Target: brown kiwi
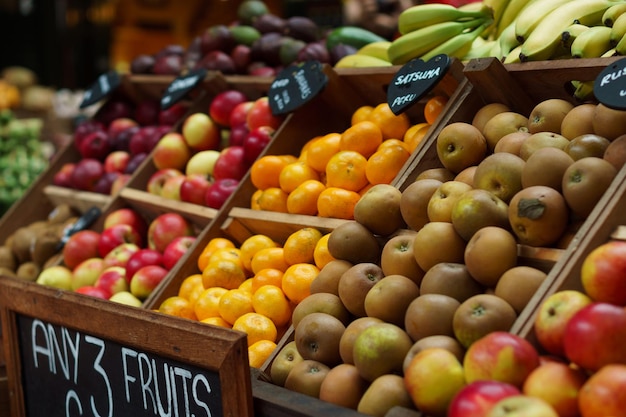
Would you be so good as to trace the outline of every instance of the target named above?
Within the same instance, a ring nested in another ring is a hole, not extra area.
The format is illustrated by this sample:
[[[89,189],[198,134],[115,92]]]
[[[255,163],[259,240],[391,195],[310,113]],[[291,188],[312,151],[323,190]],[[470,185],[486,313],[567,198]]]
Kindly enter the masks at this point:
[[[32,261],[41,266],[53,255],[57,252],[58,245],[60,241],[56,227],[49,227],[38,232],[38,235],[32,244],[30,249]]]
[[[14,271],[17,267],[17,261],[14,254],[12,250],[9,246],[3,245],[5,246],[0,246],[0,267],[7,268]]]
[[[16,272],[16,276],[22,280],[31,281],[35,281],[39,275],[42,269],[37,263],[32,261],[23,263],[17,268]]]
[[[73,208],[69,204],[63,203],[58,205],[49,213],[48,218],[48,223],[63,223],[70,218],[76,216],[77,214]]]
[[[18,229],[14,234],[12,241],[11,248],[19,264],[26,262],[31,260],[31,255],[30,248],[32,243],[37,236],[37,232],[35,228],[25,226]]]
[[[381,251],[381,247],[373,233],[363,225],[355,221],[349,221],[338,226],[331,232],[327,243],[329,252],[334,258],[345,260],[354,264],[365,262],[374,263],[378,262]]]

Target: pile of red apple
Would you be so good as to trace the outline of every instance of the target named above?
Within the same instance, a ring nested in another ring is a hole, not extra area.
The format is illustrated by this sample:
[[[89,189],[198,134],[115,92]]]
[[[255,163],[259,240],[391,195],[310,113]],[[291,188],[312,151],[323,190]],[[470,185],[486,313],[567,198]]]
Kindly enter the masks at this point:
[[[73,143],[69,146],[74,146],[81,156],[80,160],[66,163],[53,177],[53,184],[58,186],[108,195],[115,194],[129,180],[132,173],[137,169],[159,141],[187,112],[186,105],[178,103],[165,110],[160,108],[160,101],[148,99],[135,103],[123,97],[115,97],[106,102],[93,118],[82,121],[75,128],[73,134]]]
[[[86,229],[73,233],[62,249],[63,263],[43,269],[37,279],[37,283],[123,303],[139,306],[163,280],[180,259],[195,242],[196,236],[193,224],[178,213],[170,212],[164,213],[148,221],[133,208],[125,207],[111,211],[104,219],[102,232]]]
[[[251,100],[243,93],[232,88],[217,94],[211,101],[206,112],[198,111],[186,116],[179,131],[173,131],[166,134],[159,140],[154,149],[151,160],[156,170],[149,178],[146,189],[149,193],[166,198],[219,209],[230,195],[234,192],[252,164],[270,142],[275,131],[282,122],[282,117],[272,115],[267,96]]]

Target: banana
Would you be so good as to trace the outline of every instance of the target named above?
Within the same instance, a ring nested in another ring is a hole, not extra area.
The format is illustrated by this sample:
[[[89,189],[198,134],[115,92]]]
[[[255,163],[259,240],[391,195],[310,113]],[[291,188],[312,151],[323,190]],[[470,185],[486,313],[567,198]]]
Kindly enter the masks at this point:
[[[343,57],[335,63],[334,68],[352,68],[375,67],[386,67],[391,66],[391,63],[385,60],[377,58],[372,56],[356,54],[351,54]]]
[[[451,57],[462,58],[469,52],[475,39],[480,36],[481,32],[492,22],[488,20],[480,26],[457,35],[440,44],[421,56],[422,60],[427,61],[437,55],[444,54]]]
[[[489,17],[491,12],[488,8],[484,7],[477,11],[460,9],[451,5],[440,3],[434,3],[430,4],[420,4],[409,7],[400,13],[398,17],[398,33],[404,34],[439,23],[454,21],[463,21]]]
[[[521,62],[520,58],[521,44],[516,47],[512,49],[506,57],[504,57],[504,61],[503,62],[504,64],[519,63]]]
[[[611,28],[612,32],[610,37],[612,45],[616,45],[626,34],[626,12],[615,19]]]
[[[611,28],[603,25],[599,25],[590,27],[575,38],[572,43],[570,48],[572,58],[590,58],[599,57],[611,48],[610,40]]]
[[[578,23],[574,23],[567,28],[562,32],[561,38],[561,42],[563,46],[567,48],[571,48],[571,44],[576,38],[578,36],[589,28],[589,26],[583,25]]]
[[[536,0],[521,11],[515,20],[515,31],[518,42],[523,43],[524,41],[537,26],[544,17],[553,10],[562,5],[571,1],[569,0]]]
[[[609,0],[577,0],[568,2],[554,9],[542,18],[536,27],[523,42],[520,54],[520,58],[523,62],[528,61],[546,60],[554,53],[555,49],[559,46],[563,31],[573,23],[576,22],[587,25],[592,26],[600,22],[602,16],[605,10],[616,2]]]
[[[601,56],[602,58],[615,56],[617,52],[616,53],[616,48],[611,48],[603,54]]]
[[[497,58],[506,57],[509,53],[509,52],[520,44],[515,35],[515,21],[513,21],[502,31],[498,38],[498,41],[500,45],[500,56]]]
[[[512,0],[483,0],[483,4],[487,7],[492,11],[493,24],[492,28],[497,28],[502,17],[504,12],[508,5]]]
[[[615,21],[618,17],[626,12],[626,3],[619,3],[621,4],[616,4],[608,8],[605,12],[602,17],[602,22],[605,26],[612,27]]]
[[[498,43],[496,39],[490,40],[485,39],[479,35],[474,41],[471,46],[470,50],[460,59],[463,61],[468,61],[472,59],[479,58],[489,57],[491,49],[494,43]]]
[[[616,54],[619,55],[626,55],[626,35],[625,35],[618,41],[614,48]]]
[[[511,0],[506,7],[498,24],[496,29],[495,36],[499,38],[504,30],[511,24],[516,20],[521,11],[525,8],[530,4],[539,0]]]
[[[594,80],[588,81],[581,81],[573,80],[571,82],[575,89],[573,95],[576,99],[582,102],[589,101],[587,100],[593,99],[594,95],[593,94]]]
[[[365,55],[388,61],[388,55],[387,51],[391,42],[389,41],[378,41],[380,42],[375,42],[368,44],[357,50],[357,54],[361,55]]]
[[[467,29],[471,29],[482,25],[487,20],[483,18],[479,18],[466,22],[449,21],[447,22],[437,23],[402,35],[392,41],[388,49],[388,53],[389,61],[394,65],[404,64],[412,59],[420,57],[433,48],[451,38],[462,33]]]

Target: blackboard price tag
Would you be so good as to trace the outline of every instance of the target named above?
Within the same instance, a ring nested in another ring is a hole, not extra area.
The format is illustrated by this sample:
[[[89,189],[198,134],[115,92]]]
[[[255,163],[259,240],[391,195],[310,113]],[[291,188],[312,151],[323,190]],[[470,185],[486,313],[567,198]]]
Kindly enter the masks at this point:
[[[606,67],[596,78],[594,82],[594,95],[599,102],[611,108],[619,110],[626,110],[626,59],[621,59]]]
[[[207,69],[201,68],[189,72],[189,73],[184,76],[177,77],[167,88],[161,100],[161,109],[167,109],[182,99],[188,93],[194,89],[205,77],[208,71]]]
[[[292,64],[279,72],[272,83],[268,92],[268,98],[271,110],[273,115],[283,115],[292,112],[314,98],[328,84],[328,78],[324,72],[322,64],[318,61],[308,61],[298,64]]]
[[[108,71],[110,72],[100,75],[98,78],[85,93],[82,101],[79,107],[82,109],[94,104],[111,94],[121,83],[121,76],[115,71]]]
[[[450,65],[451,59],[446,55],[441,54],[436,56],[425,62],[420,59],[413,59],[401,67],[395,75],[387,90],[387,101],[393,113],[397,115],[403,112],[412,105],[418,101],[426,94],[432,90],[445,75]]]

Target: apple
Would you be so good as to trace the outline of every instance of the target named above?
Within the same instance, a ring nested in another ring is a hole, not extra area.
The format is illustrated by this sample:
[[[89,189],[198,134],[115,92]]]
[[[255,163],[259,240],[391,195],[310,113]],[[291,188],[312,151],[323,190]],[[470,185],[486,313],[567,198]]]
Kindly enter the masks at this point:
[[[215,165],[220,155],[220,151],[212,149],[213,150],[208,150],[200,151],[191,156],[186,165],[185,170],[186,175],[200,174],[208,178],[212,178]]]
[[[100,107],[94,117],[106,125],[108,125],[115,119],[128,117],[129,118],[133,117],[134,105],[124,97],[120,97],[114,98],[107,101]]]
[[[239,124],[231,127],[228,131],[228,135],[227,146],[243,146],[245,139],[250,131],[245,123]]]
[[[182,183],[185,181],[186,177],[184,174],[179,176],[175,176],[167,179],[163,185],[160,196],[164,198],[177,201],[181,201],[180,191]]]
[[[71,182],[76,189],[86,191],[93,191],[96,184],[104,174],[104,167],[102,162],[96,159],[90,158],[84,158],[77,162],[75,167],[72,171],[71,178]]]
[[[129,284],[126,278],[126,268],[121,266],[112,266],[104,269],[100,274],[95,282],[94,286],[101,289],[107,293],[107,300],[112,295],[120,291],[127,291],[129,288]]]
[[[161,110],[161,105],[159,100],[149,99],[145,99],[139,101],[135,107],[134,118],[141,126],[151,125],[155,125],[159,123],[159,114]]]
[[[156,171],[149,177],[146,188],[147,192],[151,194],[159,196],[162,194],[162,190],[165,183],[169,178],[179,176],[184,176],[183,172],[177,169],[169,168],[161,169]]]
[[[478,380],[495,380],[511,384],[521,389],[525,379],[539,364],[539,354],[537,350],[531,343],[520,336],[504,331],[496,331],[487,334],[470,345],[466,352],[463,363],[466,379],[468,383]]]
[[[122,174],[118,172],[104,172],[103,174],[94,186],[92,192],[98,193],[106,195],[111,195],[112,185],[117,179]]]
[[[194,235],[194,232],[192,224],[180,214],[171,212],[161,214],[152,220],[149,226],[147,234],[149,248],[158,250],[159,252],[163,253],[167,245],[177,237],[182,236],[189,236]]]
[[[626,364],[626,351],[624,347],[626,340],[626,311],[623,307],[603,302],[592,302],[575,313],[570,319],[565,329],[563,340],[565,356],[575,364],[587,370],[596,371],[606,365],[613,363]]]
[[[54,265],[43,269],[37,278],[35,283],[63,290],[72,290],[72,270],[65,266],[61,265]]]
[[[106,156],[104,160],[104,168],[105,172],[115,172],[124,173],[125,170],[131,157],[129,152],[122,150],[113,151]]]
[[[249,166],[256,160],[270,142],[275,131],[274,128],[267,126],[260,126],[249,131],[243,142],[244,154],[244,159]]]
[[[139,126],[139,123],[135,119],[133,114],[133,117],[123,117],[115,119],[111,121],[107,128],[107,133],[110,138],[116,136],[123,131],[130,128]]]
[[[176,125],[184,116],[187,113],[188,109],[186,105],[182,103],[176,103],[165,109],[161,109],[158,116],[158,124],[170,127]]]
[[[261,126],[267,126],[277,130],[283,121],[283,117],[275,116],[273,115],[269,104],[269,100],[266,95],[255,100],[253,106],[249,109],[246,120],[247,127],[251,130]]]
[[[136,297],[141,300],[145,300],[165,277],[167,276],[168,270],[161,266],[155,265],[149,265],[141,268],[131,277],[130,286],[130,292]]]
[[[240,74],[245,73],[248,67],[252,61],[252,47],[244,44],[238,44],[230,51],[230,56],[235,66],[235,71]]]
[[[117,303],[135,307],[142,307],[143,302],[135,296],[129,291],[121,291],[114,294],[108,300]]]
[[[166,269],[171,270],[176,264],[183,255],[192,247],[196,240],[196,236],[180,236],[173,239],[165,248],[163,252],[162,261],[163,265]]]
[[[240,104],[248,101],[247,97],[243,92],[233,89],[229,89],[217,94],[210,103],[209,108],[209,114],[215,122],[222,126],[230,126],[230,117],[235,107]]]
[[[184,177],[181,185],[180,186],[180,199],[181,201],[199,205],[205,205],[205,196],[209,187],[213,184],[208,180],[206,176],[199,174],[189,174]]]
[[[112,183],[110,189],[110,195],[114,196],[118,194],[121,190],[123,188],[127,185],[131,178],[131,174],[119,174]]]
[[[130,141],[134,134],[138,132],[142,127],[138,125],[136,126],[130,127],[117,133],[113,135],[109,133],[109,141],[112,151],[125,151],[130,152]]]
[[[144,126],[131,137],[128,147],[129,152],[133,155],[141,153],[149,154],[164,135],[170,132],[171,128],[168,126]]]
[[[200,151],[213,149],[217,149],[220,143],[220,129],[217,124],[213,121],[209,115],[201,112],[197,112],[188,116],[184,121],[181,130],[182,136],[186,144],[194,151]]]
[[[231,179],[241,180],[247,172],[249,168],[249,164],[245,160],[245,151],[243,146],[231,146],[222,150],[219,157],[216,162],[213,172],[214,179],[232,178]]]
[[[603,367],[592,375],[581,388],[578,401],[580,414],[584,417],[607,416],[618,416],[622,415],[626,409],[626,365],[620,364],[611,364]]]
[[[137,270],[145,266],[150,265],[154,265],[163,266],[163,257],[162,253],[154,249],[146,248],[141,248],[136,252],[131,255],[126,264],[125,270],[126,270],[125,276],[128,282],[130,282],[130,280]]]
[[[487,417],[559,417],[556,411],[547,403],[543,400],[539,398],[521,394],[519,395],[507,397],[497,402],[486,416]]]
[[[54,174],[52,182],[53,182],[53,185],[69,188],[73,188],[72,177],[72,173],[77,163],[72,162],[68,162],[63,164],[58,171]]]
[[[102,130],[97,130],[87,135],[82,141],[79,151],[83,158],[93,158],[103,162],[112,149],[107,132]]]
[[[614,240],[602,244],[591,251],[584,259],[581,269],[581,280],[585,293],[595,301],[602,302],[606,302],[622,306],[626,306],[626,264],[624,260],[626,257],[626,241],[618,240]]]
[[[93,119],[87,119],[78,124],[74,130],[73,135],[73,142],[76,149],[80,150],[83,140],[90,134],[97,131],[105,131],[106,127],[103,122]]]
[[[94,285],[86,285],[81,287],[74,290],[77,293],[89,296],[106,300],[109,298],[109,293],[105,289],[98,287]]]
[[[542,301],[537,311],[534,321],[534,331],[537,341],[544,350],[554,355],[563,356],[564,354],[563,338],[567,324],[571,317],[578,311],[592,302],[591,298],[581,291],[571,290],[561,290],[550,295]]]
[[[228,178],[216,179],[208,188],[204,197],[205,205],[211,208],[217,209],[221,208],[224,203],[237,188],[239,184],[239,180]]]
[[[248,113],[254,105],[254,100],[250,100],[238,104],[234,107],[230,114],[229,118],[228,125],[231,129],[234,127],[243,125],[247,127],[247,121]]]
[[[175,132],[169,132],[160,139],[156,145],[152,153],[152,159],[155,166],[158,170],[170,168],[171,169],[183,170],[192,153],[191,149],[186,142],[182,134]]]
[[[507,397],[522,394],[519,388],[508,383],[494,380],[478,380],[470,383],[463,387],[455,396],[451,402],[448,409],[447,417],[485,417],[491,408],[500,400]]]
[[[105,229],[101,233],[100,240],[98,244],[98,250],[100,257],[104,258],[107,254],[120,245],[126,243],[133,243],[140,247],[143,246],[143,236],[138,233],[131,225],[125,224],[117,224]]]
[[[129,207],[120,207],[122,208],[115,209],[105,215],[103,222],[103,230],[107,229],[116,224],[127,224],[133,227],[139,235],[144,236],[147,231],[148,224],[142,215],[137,211]]]
[[[127,174],[132,175],[144,162],[148,156],[148,154],[146,153],[141,153],[137,154],[131,155],[131,157],[123,174]]]
[[[124,267],[127,263],[129,258],[136,252],[141,248],[136,243],[122,243],[113,249],[104,256],[104,267],[107,268],[113,266],[119,266]]]
[[[84,229],[86,230],[81,230],[71,235],[65,244],[62,251],[63,258],[63,262],[68,268],[73,269],[82,262],[87,259],[99,256],[98,248],[100,239],[100,233],[92,230]]]
[[[74,290],[87,285],[94,285],[99,275],[104,269],[104,259],[97,257],[90,258],[82,262],[72,270],[71,289]]]
[[[253,61],[248,67],[247,74],[253,76],[268,77],[272,77],[276,76],[278,71],[275,67],[264,64],[259,62],[255,63]]]

